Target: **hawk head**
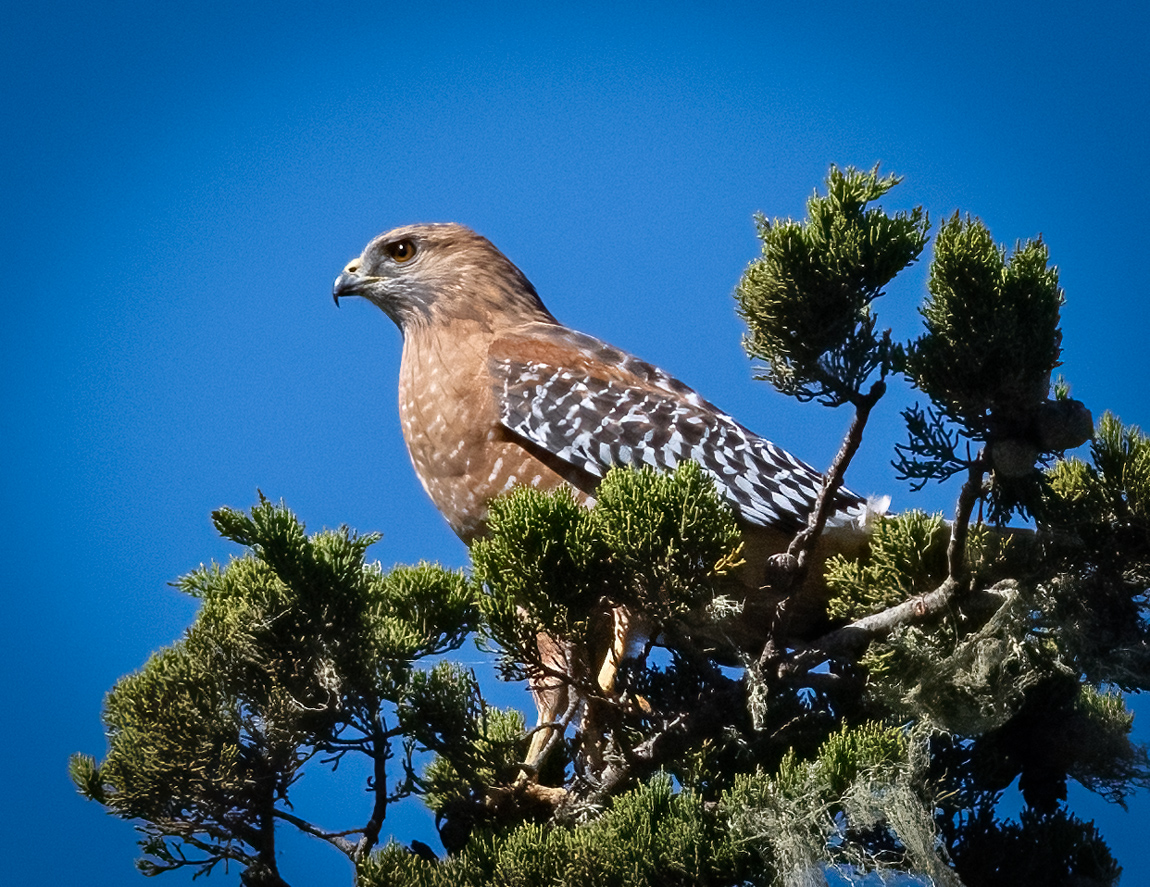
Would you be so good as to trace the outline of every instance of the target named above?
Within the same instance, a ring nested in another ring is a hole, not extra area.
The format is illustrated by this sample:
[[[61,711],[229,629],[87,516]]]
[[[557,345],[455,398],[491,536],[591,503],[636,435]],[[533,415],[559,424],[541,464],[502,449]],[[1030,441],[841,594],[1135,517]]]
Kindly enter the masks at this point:
[[[525,275],[488,240],[460,224],[418,224],[397,228],[375,237],[358,258],[351,261],[335,281],[332,293],[337,305],[343,296],[362,296],[380,307],[405,334],[415,328],[459,320],[472,320],[487,328],[532,321],[555,322]]]

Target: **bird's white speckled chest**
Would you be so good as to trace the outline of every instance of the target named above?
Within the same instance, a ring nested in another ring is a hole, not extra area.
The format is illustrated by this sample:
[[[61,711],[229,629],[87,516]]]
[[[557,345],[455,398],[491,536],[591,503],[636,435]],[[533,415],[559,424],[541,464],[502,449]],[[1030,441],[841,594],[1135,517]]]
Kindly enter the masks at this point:
[[[564,478],[540,463],[500,423],[487,362],[486,337],[456,330],[449,335],[415,334],[405,339],[399,382],[399,419],[411,460],[423,487],[454,530],[465,542],[482,533],[487,513],[486,502],[520,483],[550,490],[564,483]]]

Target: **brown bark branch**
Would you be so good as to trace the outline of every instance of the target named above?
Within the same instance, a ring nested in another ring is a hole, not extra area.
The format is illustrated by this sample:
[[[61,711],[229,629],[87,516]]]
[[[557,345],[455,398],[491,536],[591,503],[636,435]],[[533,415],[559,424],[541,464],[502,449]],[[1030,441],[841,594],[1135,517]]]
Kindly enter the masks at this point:
[[[806,569],[810,553],[823,530],[832,508],[833,498],[842,485],[846,470],[861,444],[864,430],[871,411],[886,390],[886,382],[880,379],[873,384],[866,395],[861,395],[854,401],[856,409],[850,426],[830,467],[825,475],[823,484],[806,527],[795,536],[788,547],[787,555],[796,559],[796,582],[801,581]]]
[[[275,816],[291,824],[301,831],[331,844],[350,857],[354,854],[356,847],[354,842],[347,840],[346,835],[361,833],[359,829],[346,832],[333,833],[327,832],[304,819],[282,809],[275,810]]]
[[[787,596],[792,590],[801,586],[809,568],[810,554],[823,530],[832,508],[833,498],[842,485],[846,470],[861,445],[864,430],[872,409],[886,392],[886,382],[879,378],[865,395],[859,395],[852,401],[856,409],[850,426],[830,467],[824,477],[823,483],[808,521],[808,525],[793,538],[785,554],[773,557],[768,568],[781,566],[784,597],[777,607],[767,642],[759,659],[758,666],[764,675],[771,671],[771,664],[781,662],[785,657],[788,616]]]
[[[947,552],[948,576],[956,581],[965,574],[965,550],[970,518],[974,506],[982,492],[982,484],[987,466],[984,455],[981,450],[972,463],[968,466],[968,476],[960,492],[955,511],[955,518],[951,527],[951,537]]]
[[[827,658],[849,657],[856,660],[871,641],[880,639],[902,625],[928,622],[951,608],[958,598],[970,604],[983,597],[988,607],[998,607],[1005,599],[1005,590],[1013,586],[1014,580],[1003,580],[990,588],[975,592],[948,577],[938,588],[866,617],[828,633],[810,644],[803,654],[823,662]]]
[[[363,829],[360,841],[353,846],[351,855],[353,862],[359,863],[376,844],[386,815],[387,798],[387,785],[386,762],[389,755],[388,737],[378,717],[372,725],[372,749],[374,788],[375,796],[371,817]]]

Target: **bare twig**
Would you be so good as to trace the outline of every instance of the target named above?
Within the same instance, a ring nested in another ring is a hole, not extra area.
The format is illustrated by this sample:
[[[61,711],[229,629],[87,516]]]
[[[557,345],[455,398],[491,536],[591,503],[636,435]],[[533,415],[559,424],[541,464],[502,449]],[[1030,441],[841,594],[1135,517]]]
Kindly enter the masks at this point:
[[[371,817],[363,829],[361,839],[354,847],[351,855],[354,862],[359,863],[376,844],[386,815],[386,807],[388,802],[386,762],[390,754],[390,743],[381,718],[377,716],[373,724],[372,747],[374,793],[375,797]]]
[[[956,507],[955,519],[951,528],[951,537],[947,552],[948,576],[958,581],[965,573],[965,546],[971,513],[982,492],[982,486],[987,466],[984,454],[981,450],[968,467],[968,476],[960,492]]]
[[[851,424],[827,473],[806,527],[793,538],[785,554],[770,559],[773,566],[782,568],[784,598],[777,606],[768,640],[760,657],[758,667],[764,675],[770,672],[772,664],[777,664],[785,658],[789,620],[787,598],[791,590],[801,586],[809,567],[810,554],[823,530],[833,506],[834,497],[842,485],[846,470],[861,444],[864,430],[871,411],[886,390],[886,383],[880,377],[865,395],[858,394],[852,401],[856,408]]]
[[[995,608],[1005,601],[1007,590],[1013,586],[1014,580],[1008,579],[980,592],[973,593],[964,585],[948,577],[938,588],[877,613],[870,615],[829,633],[809,645],[808,651],[816,651],[818,660],[843,657],[858,658],[872,640],[881,639],[899,626],[927,622],[950,610],[957,599],[964,599],[969,603],[984,603],[978,598],[986,598],[987,607]]]
[[[346,836],[350,834],[359,834],[362,830],[358,829],[341,832],[328,832],[301,818],[287,811],[277,808],[274,813],[275,817],[284,820],[307,834],[311,835],[333,845],[350,857],[354,858],[356,843],[348,840]]]
[[[807,526],[794,537],[787,550],[787,555],[796,561],[796,582],[801,579],[807,567],[810,552],[824,528],[833,506],[833,498],[842,485],[846,470],[861,444],[864,430],[871,411],[886,390],[886,382],[882,378],[873,384],[866,395],[860,395],[854,402],[856,410],[848,431],[827,473]]]

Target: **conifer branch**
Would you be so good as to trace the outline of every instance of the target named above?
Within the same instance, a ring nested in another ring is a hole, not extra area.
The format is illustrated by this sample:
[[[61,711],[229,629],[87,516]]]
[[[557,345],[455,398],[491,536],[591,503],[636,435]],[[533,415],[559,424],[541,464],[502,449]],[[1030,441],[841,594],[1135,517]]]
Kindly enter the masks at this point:
[[[801,586],[809,568],[810,554],[826,525],[835,495],[842,485],[847,468],[861,445],[864,431],[872,409],[886,392],[886,381],[881,378],[873,383],[866,395],[856,392],[853,398],[855,411],[851,424],[830,467],[824,476],[823,483],[806,527],[793,538],[785,553],[771,558],[768,565],[768,584],[781,585],[785,596],[793,589]],[[757,665],[762,674],[767,674],[772,662],[777,663],[784,659],[788,641],[788,598],[784,597],[776,607],[769,637]],[[776,573],[782,580],[773,582],[771,573]]]
[[[353,848],[350,854],[354,862],[358,863],[376,845],[385,818],[388,800],[386,762],[391,755],[390,750],[389,736],[382,723],[382,719],[377,717],[373,726],[373,733],[371,737],[373,769],[374,802],[371,816],[362,831],[362,838]]]
[[[969,465],[967,478],[962,487],[956,505],[955,518],[951,528],[951,536],[947,552],[948,578],[958,581],[966,574],[965,552],[970,518],[975,505],[982,493],[983,481],[988,466],[984,454],[981,450]]]
[[[329,832],[283,809],[277,808],[274,812],[275,817],[289,823],[305,833],[329,843],[354,860],[357,844],[348,840],[346,836],[352,834],[360,834],[363,830],[357,829],[339,832]]]
[[[801,583],[807,568],[810,554],[825,526],[831,510],[834,497],[842,485],[847,468],[861,445],[864,430],[872,409],[886,392],[886,382],[880,379],[873,383],[866,395],[858,394],[852,401],[856,408],[851,424],[830,467],[824,477],[824,481],[807,526],[794,537],[787,550],[787,558],[794,558],[796,564],[795,583]]]

